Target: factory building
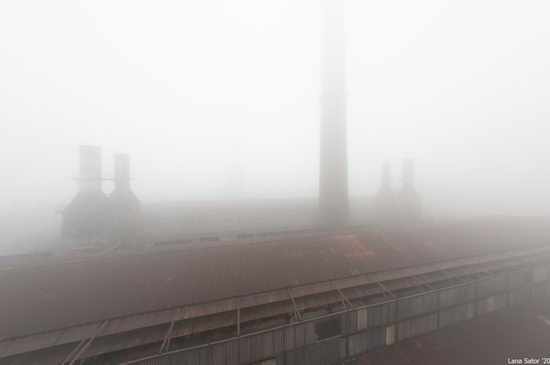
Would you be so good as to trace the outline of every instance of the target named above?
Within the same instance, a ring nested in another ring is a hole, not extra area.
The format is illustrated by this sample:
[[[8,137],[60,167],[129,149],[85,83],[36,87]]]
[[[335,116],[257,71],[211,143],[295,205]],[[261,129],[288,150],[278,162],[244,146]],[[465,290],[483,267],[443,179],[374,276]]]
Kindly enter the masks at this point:
[[[112,193],[109,197],[109,201],[112,214],[112,226],[110,240],[118,244],[130,243],[135,242],[142,232],[143,219],[140,202],[130,187],[130,163],[128,154],[118,153],[114,155],[114,189]]]
[[[510,219],[412,225],[390,228],[366,227],[328,233],[312,233],[294,238],[176,245],[171,247],[133,249],[85,255],[47,257],[1,263],[0,287],[4,296],[0,306],[0,363],[5,364],[74,364],[84,360],[84,364],[224,364],[337,364],[375,349],[392,348],[417,336],[480,320],[494,312],[505,312],[532,303],[547,303],[550,292],[550,220],[541,218]]]
[[[383,162],[381,169],[381,176],[380,187],[375,197],[374,206],[375,220],[379,222],[388,223],[395,220],[396,198],[391,186],[391,168],[389,162]]]
[[[62,233],[62,237],[75,246],[83,246],[103,244],[107,243],[110,228],[109,225],[109,217],[110,213],[109,204],[106,196],[102,189],[102,183],[101,152],[100,148],[93,146],[86,146],[84,145],[79,147],[79,190],[77,194],[63,212]]]
[[[420,223],[421,202],[414,186],[414,162],[404,161],[401,191],[392,191],[389,164],[382,167],[381,189],[375,201],[379,220],[390,223],[416,222],[415,224],[349,227],[347,158],[345,51],[342,1],[326,0],[325,5],[320,134],[319,215],[321,227],[274,237],[263,231],[240,239],[203,242],[187,241],[82,254],[29,257],[0,262],[0,363],[8,365],[22,364],[229,365],[330,365],[372,354],[381,349],[398,352],[413,339],[444,331],[455,333],[464,324],[481,322],[496,313],[507,313],[517,308],[550,303],[550,231],[548,218],[523,218],[437,223]],[[77,243],[134,242],[142,222],[140,204],[130,187],[129,156],[115,155],[115,189],[108,199],[102,191],[100,149],[82,146],[80,162],[80,191],[64,213],[63,234]]]
[[[411,159],[406,159],[403,161],[402,184],[401,190],[397,193],[396,205],[398,220],[402,222],[412,222],[416,221],[420,218],[422,210],[421,198],[415,189],[415,178],[414,161]]]
[[[114,167],[115,171],[114,178],[115,187],[111,195],[107,197],[102,188],[102,183],[105,179],[102,174],[101,161],[101,149],[94,146],[79,146],[79,191],[63,212],[62,236],[72,247],[117,245],[134,242],[139,237],[143,225],[140,203],[130,187],[130,173],[129,156],[125,154],[114,154]]]

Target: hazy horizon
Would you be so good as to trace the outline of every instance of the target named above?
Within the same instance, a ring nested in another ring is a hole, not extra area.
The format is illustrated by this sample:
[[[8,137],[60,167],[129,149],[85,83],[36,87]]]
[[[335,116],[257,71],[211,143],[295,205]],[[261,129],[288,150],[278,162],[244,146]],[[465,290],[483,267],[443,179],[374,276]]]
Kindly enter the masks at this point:
[[[320,2],[316,0],[293,1],[211,0],[197,2],[155,1],[125,1],[112,2],[36,1],[7,1],[0,4],[0,97],[2,188],[0,195],[0,227],[14,228],[14,213],[18,208],[31,218],[36,210],[66,206],[77,192],[78,144],[88,144],[102,147],[104,176],[112,176],[112,154],[117,151],[130,153],[133,189],[142,202],[232,199],[257,199],[316,198],[318,188],[320,61]],[[550,97],[550,2],[542,1],[393,2],[346,0],[346,18],[349,190],[352,197],[373,196],[379,187],[381,162],[391,161],[393,178],[400,178],[402,157],[416,159],[416,188],[423,199],[425,216],[535,215],[550,214],[550,144],[550,110],[546,106]],[[47,223],[41,218],[31,223],[35,228]],[[104,190],[110,193],[112,184],[106,182]]]

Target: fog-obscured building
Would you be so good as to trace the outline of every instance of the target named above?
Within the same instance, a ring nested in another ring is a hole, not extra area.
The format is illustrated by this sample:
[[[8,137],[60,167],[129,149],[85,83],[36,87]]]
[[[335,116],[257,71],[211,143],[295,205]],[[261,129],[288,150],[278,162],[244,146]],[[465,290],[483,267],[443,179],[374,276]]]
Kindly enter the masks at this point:
[[[86,245],[106,244],[109,235],[110,225],[110,207],[107,197],[102,189],[102,183],[101,152],[100,148],[93,146],[86,146],[84,145],[79,147],[79,175],[77,179],[79,184],[79,191],[63,212],[62,231],[62,237],[73,245]]]
[[[74,247],[116,245],[128,243],[135,243],[143,231],[143,221],[140,203],[130,187],[130,175],[129,156],[125,154],[115,154],[114,162],[115,170],[114,178],[115,188],[109,197],[103,192],[102,185],[103,179],[101,164],[101,149],[93,146],[79,146],[79,190],[77,194],[64,210],[63,215],[61,234],[64,240]]]

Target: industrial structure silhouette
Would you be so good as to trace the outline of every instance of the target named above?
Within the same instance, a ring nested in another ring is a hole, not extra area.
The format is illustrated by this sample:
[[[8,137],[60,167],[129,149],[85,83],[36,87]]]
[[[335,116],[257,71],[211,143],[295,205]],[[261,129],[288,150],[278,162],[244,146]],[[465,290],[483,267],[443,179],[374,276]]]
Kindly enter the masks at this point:
[[[345,47],[343,1],[325,1],[320,129],[320,168],[318,205],[314,210],[280,206],[266,210],[244,205],[216,210],[215,202],[199,230],[178,221],[179,232],[151,240],[159,224],[147,218],[142,205],[131,189],[129,155],[115,154],[115,189],[109,197],[102,190],[101,150],[91,146],[80,146],[79,192],[64,211],[62,233],[70,249],[44,257],[33,255],[0,261],[0,364],[95,364],[298,365],[363,364],[466,363],[503,364],[510,352],[494,353],[494,346],[506,343],[509,351],[528,351],[533,356],[548,356],[549,331],[537,316],[550,316],[550,219],[543,217],[488,219],[448,222],[422,221],[422,201],[415,188],[414,160],[405,158],[398,192],[393,188],[389,163],[382,164],[380,189],[371,204],[374,213],[367,225],[351,224],[348,191]],[[511,334],[527,322],[536,339]],[[202,208],[191,204],[186,209],[196,226]]]

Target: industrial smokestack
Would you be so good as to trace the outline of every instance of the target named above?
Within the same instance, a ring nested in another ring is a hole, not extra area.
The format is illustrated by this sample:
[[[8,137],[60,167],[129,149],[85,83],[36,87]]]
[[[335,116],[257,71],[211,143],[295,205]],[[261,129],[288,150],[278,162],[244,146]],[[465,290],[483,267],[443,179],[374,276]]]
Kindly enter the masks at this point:
[[[401,222],[413,222],[418,220],[421,216],[422,208],[422,204],[420,196],[417,193],[415,189],[415,181],[414,160],[410,159],[404,159],[402,167],[402,188],[398,195],[397,206],[398,217]]]
[[[83,145],[79,146],[79,186],[81,192],[93,191],[97,192],[101,191],[102,174],[101,169],[101,151],[99,147]]]
[[[112,212],[112,228],[110,238],[112,244],[135,244],[139,238],[143,222],[141,208],[139,200],[130,188],[130,171],[129,154],[118,153],[114,155],[114,177],[115,187],[113,192],[109,198]]]
[[[320,170],[319,193],[319,206],[320,220],[323,225],[330,227],[347,225],[348,213],[347,140],[346,111],[346,80],[345,57],[344,14],[343,0],[324,0],[322,55],[322,68],[320,124]]]
[[[115,189],[122,190],[130,190],[130,174],[129,155],[122,153],[115,153],[114,156],[114,175]]]
[[[396,198],[394,193],[391,188],[390,164],[387,162],[383,162],[381,169],[381,184],[375,200],[375,217],[377,221],[384,223],[394,222],[396,219]]]
[[[110,225],[109,220],[109,215],[110,211],[106,197],[102,190],[101,151],[99,147],[81,145],[79,148],[79,191],[63,212],[62,235],[73,246],[83,246],[101,244],[105,243]]]

